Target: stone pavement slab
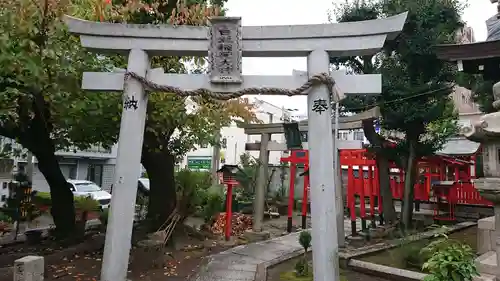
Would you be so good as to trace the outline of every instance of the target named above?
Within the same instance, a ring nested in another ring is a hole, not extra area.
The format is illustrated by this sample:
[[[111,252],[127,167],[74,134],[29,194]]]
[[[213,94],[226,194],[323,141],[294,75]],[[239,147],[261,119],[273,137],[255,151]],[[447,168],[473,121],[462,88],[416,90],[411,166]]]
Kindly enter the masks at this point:
[[[265,241],[244,245],[238,246],[218,254],[213,255],[208,258],[207,264],[201,267],[198,273],[188,280],[192,281],[253,281],[259,264],[266,263],[283,256],[287,256],[302,249],[298,242],[299,232]]]

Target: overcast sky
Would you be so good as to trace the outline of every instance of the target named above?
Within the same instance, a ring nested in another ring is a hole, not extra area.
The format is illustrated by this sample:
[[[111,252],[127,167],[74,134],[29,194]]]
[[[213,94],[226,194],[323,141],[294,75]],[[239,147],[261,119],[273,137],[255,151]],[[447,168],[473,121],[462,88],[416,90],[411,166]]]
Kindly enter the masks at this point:
[[[301,0],[229,0],[225,6],[227,7],[229,16],[238,16],[242,17],[242,24],[250,26],[271,25],[310,24],[328,23],[328,11],[334,7],[334,3],[341,3],[346,0],[311,0],[307,1]],[[246,75],[291,75],[292,69],[306,70],[306,58],[243,58],[243,73]],[[489,0],[470,0],[463,17],[467,24],[473,28],[476,40],[481,41],[485,40],[486,36],[486,29],[484,21],[496,13],[496,4],[491,4]],[[307,106],[306,97],[302,96],[298,97],[289,97],[261,96],[261,98],[278,106],[282,106],[293,109],[298,109],[301,114],[306,114],[307,110]]]

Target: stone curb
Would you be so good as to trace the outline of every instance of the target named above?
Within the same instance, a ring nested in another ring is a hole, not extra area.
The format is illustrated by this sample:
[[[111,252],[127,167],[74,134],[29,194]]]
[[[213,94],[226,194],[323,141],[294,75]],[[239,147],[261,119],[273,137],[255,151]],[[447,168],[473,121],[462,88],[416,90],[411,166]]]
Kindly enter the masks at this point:
[[[355,269],[355,271],[369,274],[375,276],[404,281],[419,281],[424,279],[428,275],[422,273],[413,271],[396,268],[363,261],[354,259],[352,259],[347,262],[348,267]]]
[[[387,276],[392,274],[399,279],[411,281],[422,280],[426,275],[421,273],[384,266],[353,259],[355,258],[397,247],[402,241],[408,240],[412,242],[430,238],[439,233],[439,230],[432,230],[423,233],[412,235],[406,238],[395,239],[386,243],[380,243],[360,248],[356,251],[352,253],[347,253],[339,252],[339,258],[344,261],[342,264],[362,270],[370,270],[374,272],[368,272],[375,275],[380,274]],[[303,254],[303,250],[299,249],[291,252],[272,260],[258,264],[254,281],[267,281],[267,268],[271,267],[275,265]],[[445,234],[448,234],[477,225],[477,223],[471,222],[464,222],[453,225]],[[312,250],[309,248],[308,252]],[[375,270],[379,268],[382,270]]]

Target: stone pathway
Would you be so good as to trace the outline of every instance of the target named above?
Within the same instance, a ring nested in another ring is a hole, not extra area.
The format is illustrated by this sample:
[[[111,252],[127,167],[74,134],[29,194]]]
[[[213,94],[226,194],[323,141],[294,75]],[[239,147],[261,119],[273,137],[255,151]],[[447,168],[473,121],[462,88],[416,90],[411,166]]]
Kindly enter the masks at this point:
[[[209,257],[207,263],[201,267],[197,274],[190,278],[189,281],[253,281],[259,264],[265,263],[280,258],[285,258],[303,249],[298,242],[299,232],[265,241],[239,246]]]
[[[269,265],[277,260],[284,261],[294,256],[303,250],[298,241],[300,231],[268,240],[239,246],[211,256],[207,258],[207,263],[201,267],[197,273],[188,280],[190,281],[251,281],[255,280],[258,264]],[[339,252],[340,257],[347,259],[353,256],[386,248],[391,246],[391,243],[379,243],[360,248],[352,248],[346,247]],[[440,230],[434,230],[410,236],[406,239],[415,240],[429,238],[434,236]],[[463,222],[449,227],[447,231],[454,231],[476,225],[476,223],[470,222]],[[351,222],[347,219],[345,222],[345,231],[350,231]],[[358,220],[357,224],[361,225]]]
[[[284,236],[276,237],[270,240],[253,243],[239,246],[211,256],[207,258],[207,263],[199,269],[198,273],[190,278],[189,281],[253,281],[257,270],[257,265],[270,262],[277,259],[287,260],[289,256],[294,254],[303,249],[298,242],[299,232],[295,232]],[[268,226],[276,227],[283,231],[286,230],[286,217],[283,224],[280,220],[268,221]],[[345,218],[344,225],[346,235],[349,235],[351,230],[351,221]],[[357,228],[361,229],[361,220],[357,220]],[[300,216],[296,216],[293,222],[300,222]],[[311,226],[309,221],[308,226]]]

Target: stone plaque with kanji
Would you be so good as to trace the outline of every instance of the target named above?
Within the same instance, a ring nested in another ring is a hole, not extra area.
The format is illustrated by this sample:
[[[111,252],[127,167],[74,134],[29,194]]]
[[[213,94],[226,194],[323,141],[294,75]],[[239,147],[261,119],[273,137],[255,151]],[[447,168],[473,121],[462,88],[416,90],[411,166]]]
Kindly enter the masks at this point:
[[[209,29],[209,38],[210,44],[208,52],[209,68],[209,75],[212,83],[242,83],[242,39],[241,18],[231,17],[215,17],[211,19],[211,26]]]

